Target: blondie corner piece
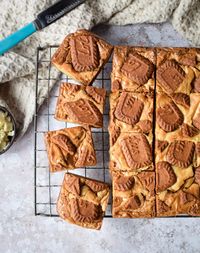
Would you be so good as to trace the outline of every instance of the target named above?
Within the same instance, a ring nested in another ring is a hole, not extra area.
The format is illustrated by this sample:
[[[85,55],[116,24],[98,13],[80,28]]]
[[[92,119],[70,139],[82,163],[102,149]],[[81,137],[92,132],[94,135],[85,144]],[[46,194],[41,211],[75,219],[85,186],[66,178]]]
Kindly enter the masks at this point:
[[[60,217],[65,220],[71,223],[84,227],[84,228],[97,229],[101,229],[103,217],[108,203],[109,195],[110,188],[108,184],[98,181],[92,179],[86,178],[68,173],[65,173],[64,179],[59,196],[57,203],[57,211]]]
[[[113,204],[112,211],[113,217],[120,218],[134,218],[155,217],[155,171],[143,171],[135,175],[132,173],[112,173],[113,185]]]
[[[90,129],[80,126],[77,127],[67,128],[55,131],[50,131],[45,134],[45,139],[51,172],[55,172],[64,170],[77,168],[96,165],[96,155],[94,149],[93,143],[92,136]]]
[[[86,86],[67,83],[62,83],[60,87],[60,93],[58,99],[55,116],[56,119],[63,121],[75,123],[84,124],[95,127],[103,127],[103,114],[105,102],[106,94],[106,90],[102,88],[98,88],[91,86]]]
[[[122,90],[131,91],[144,92],[142,91],[148,92],[154,89],[154,85],[155,81],[154,80],[156,56],[155,49],[153,48],[131,47],[125,46],[116,46],[114,49],[113,60],[113,64],[111,78],[111,91]]]
[[[157,92],[164,92],[173,97],[177,104],[189,104],[189,95],[192,93],[200,93],[200,49],[194,48],[161,48],[157,50],[157,61],[156,80]]]
[[[158,50],[157,88],[156,105],[157,103],[156,114],[156,127],[155,131],[156,141],[156,148],[155,152],[156,158],[156,190],[157,216],[168,216],[185,215],[200,216],[200,125],[200,95],[198,91],[198,81],[200,74],[199,49],[183,49],[178,48],[172,49],[163,48]]]
[[[109,58],[112,52],[113,47],[102,39],[94,34],[86,30],[79,30],[76,32],[68,35],[64,40],[58,49],[55,53],[52,58],[52,63],[62,72],[85,85],[91,84]]]

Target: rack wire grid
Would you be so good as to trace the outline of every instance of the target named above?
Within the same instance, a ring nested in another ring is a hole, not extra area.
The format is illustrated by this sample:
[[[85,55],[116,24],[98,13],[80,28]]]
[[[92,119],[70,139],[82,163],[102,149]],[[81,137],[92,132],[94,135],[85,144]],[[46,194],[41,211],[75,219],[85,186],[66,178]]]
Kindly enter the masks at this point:
[[[34,127],[34,134],[35,138],[34,149],[34,167],[35,211],[35,215],[40,215],[54,217],[58,216],[56,209],[56,203],[60,190],[64,175],[66,171],[50,173],[48,159],[46,149],[44,142],[44,133],[48,131],[56,130],[77,125],[78,124],[67,123],[55,120],[54,116],[59,90],[60,83],[63,82],[77,83],[72,79],[56,70],[56,68],[51,65],[51,58],[58,46],[50,46],[43,48],[41,47],[37,48],[36,78],[35,93],[35,104]],[[72,173],[106,182],[111,183],[108,167],[109,156],[108,149],[109,151],[108,120],[109,109],[108,92],[110,88],[111,59],[104,67],[101,72],[97,77],[93,85],[93,86],[105,88],[107,91],[106,104],[103,117],[104,119],[104,124],[102,129],[92,128],[92,133],[97,159],[97,165],[95,166],[79,168],[69,171]],[[105,217],[111,217],[111,193]],[[39,105],[42,103],[41,108]]]

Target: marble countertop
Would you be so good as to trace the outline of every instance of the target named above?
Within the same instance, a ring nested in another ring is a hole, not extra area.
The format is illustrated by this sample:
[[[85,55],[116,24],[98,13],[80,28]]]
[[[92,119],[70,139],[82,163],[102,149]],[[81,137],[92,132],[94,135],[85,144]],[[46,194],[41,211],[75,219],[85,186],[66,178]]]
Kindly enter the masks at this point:
[[[83,229],[69,224],[58,218],[34,216],[34,192],[33,145],[33,125],[31,125],[28,131],[23,138],[16,143],[8,152],[0,157],[0,213],[0,252],[5,253],[19,253],[46,252],[93,253],[107,252],[120,253],[135,252],[139,253],[152,252],[156,253],[185,252],[198,252],[200,244],[199,238],[200,230],[200,225],[199,220],[192,218],[131,219],[105,219],[101,231],[95,231]],[[182,38],[168,23],[152,25],[151,24],[139,25],[133,25],[124,27],[106,26],[103,25],[93,30],[114,44],[128,44],[146,46],[187,46],[190,44]]]

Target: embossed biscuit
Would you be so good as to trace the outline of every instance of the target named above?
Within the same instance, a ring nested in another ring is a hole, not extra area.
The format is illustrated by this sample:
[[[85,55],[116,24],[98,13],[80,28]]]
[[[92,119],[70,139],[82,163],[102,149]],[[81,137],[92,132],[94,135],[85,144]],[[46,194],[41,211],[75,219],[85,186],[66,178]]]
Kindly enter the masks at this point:
[[[50,172],[54,172],[82,167],[87,166],[91,166],[96,165],[96,159],[91,132],[89,128],[87,129],[81,126],[77,126],[79,127],[67,128],[55,131],[50,131],[45,134],[45,140],[50,167]]]
[[[182,113],[173,101],[167,103],[161,107],[158,107],[157,110],[157,121],[159,126],[166,132],[171,132],[177,129],[183,123],[184,117]]]
[[[113,144],[110,148],[110,170],[113,171],[132,172],[136,174],[138,172],[144,170],[151,170],[153,169],[152,164],[152,139],[148,135],[147,138],[144,134],[135,132],[130,132],[126,133],[120,133],[118,137],[112,144]]]
[[[150,164],[152,160],[151,157],[151,148],[145,136],[141,134],[137,134],[139,135],[135,135],[124,138],[120,141],[120,147],[125,159],[127,163],[130,168],[137,169],[146,166]]]
[[[106,95],[106,90],[102,88],[98,88],[91,86],[86,86],[74,84],[66,83],[62,83],[60,87],[60,91],[57,103],[56,109],[55,118],[62,121],[77,123],[84,124],[95,127],[103,127],[103,113]]]
[[[171,141],[177,139],[185,139],[197,141],[198,137],[199,139],[200,130],[198,125],[199,117],[198,115],[200,111],[200,94],[194,93],[190,94],[190,102],[189,106],[185,106],[176,102],[173,98],[169,96],[165,93],[159,92],[156,96],[156,130],[155,134],[158,141],[163,141],[163,139],[167,140],[168,139]]]
[[[155,60],[156,58],[155,49],[147,48],[131,47],[119,46],[114,47],[113,64],[111,78],[111,90],[114,91],[121,90],[142,92],[143,91],[149,91],[154,90],[154,80]]]
[[[156,79],[162,87],[167,93],[174,93],[179,87],[184,80],[185,76],[185,73],[181,67],[173,60],[166,60],[165,62],[158,67],[157,72]]]
[[[81,226],[85,228],[96,229],[100,229],[102,225],[103,218],[107,205],[109,197],[109,185],[105,183],[95,180],[91,179],[68,173],[66,173],[63,182],[57,202],[57,211],[60,217],[70,223],[75,224]]]
[[[141,116],[144,106],[143,102],[140,100],[136,98],[125,92],[123,92],[120,97],[115,110],[114,114],[117,119],[126,123],[130,125],[135,125],[139,120]]]
[[[157,186],[157,190],[158,192],[166,190],[166,189],[171,187],[176,181],[176,175],[173,170],[170,164],[170,163],[163,161],[157,163],[157,178],[156,182]]]
[[[128,172],[112,172],[113,188],[113,204],[112,211],[113,217],[122,218],[150,217],[155,217],[155,191],[154,193],[155,185],[155,175],[154,171],[145,171],[135,174]]]
[[[155,51],[157,51],[156,76],[156,80],[157,92],[164,92],[171,96],[176,100],[178,104],[184,103],[187,107],[189,102],[189,97],[191,93],[199,93],[200,91],[199,85],[200,71],[200,53],[199,49],[193,48],[159,48]]]
[[[190,165],[191,165],[193,160],[195,148],[195,144],[193,142],[184,140],[176,140],[169,144],[168,150],[166,156],[166,160],[172,164],[182,168],[186,168]]]
[[[122,91],[115,91],[110,94],[110,117],[109,128],[111,143],[113,142],[113,134],[115,140],[116,134],[116,129],[118,129],[117,132],[127,132],[131,131],[143,133],[149,136],[152,136],[153,120],[153,93],[137,93]]]
[[[79,30],[76,32],[68,35],[64,40],[53,56],[52,61],[53,65],[62,72],[85,85],[91,84],[109,58],[113,48],[112,46],[94,34],[86,30]]]

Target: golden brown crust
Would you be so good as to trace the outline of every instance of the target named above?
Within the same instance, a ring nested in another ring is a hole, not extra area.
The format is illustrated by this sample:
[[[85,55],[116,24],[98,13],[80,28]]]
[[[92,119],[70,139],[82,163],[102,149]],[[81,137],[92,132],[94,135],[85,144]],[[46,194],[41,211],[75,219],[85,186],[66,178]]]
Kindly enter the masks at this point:
[[[103,216],[105,212],[107,205],[109,197],[109,185],[105,183],[95,180],[68,173],[66,173],[63,182],[57,203],[57,211],[59,216],[70,223],[75,224],[81,226],[85,228],[96,229],[100,229],[102,225]]]
[[[60,90],[56,108],[55,118],[58,120],[75,123],[83,124],[95,127],[103,127],[103,113],[106,95],[106,90],[102,88],[98,88],[90,86],[85,86],[76,84],[66,83],[61,83]]]
[[[200,216],[200,188],[199,173],[200,159],[197,154],[199,139],[200,141],[199,121],[200,95],[198,91],[198,79],[200,75],[200,55],[197,49],[166,48],[162,49],[157,49],[157,76],[156,117],[156,125],[155,134],[157,143],[155,152],[156,156],[156,170],[157,192],[156,196],[157,212],[157,216],[174,216],[184,214]]]
[[[80,167],[96,165],[96,157],[94,149],[93,142],[90,130],[85,128],[81,126],[77,126],[79,127],[67,128],[55,131],[50,131],[45,134],[45,140],[49,161],[50,167],[50,171],[53,172],[70,169],[78,168]]]
[[[141,92],[143,91],[148,92],[154,89],[154,75],[156,54],[155,53],[155,49],[147,48],[132,47],[122,46],[117,46],[114,48],[113,63],[111,78],[111,90],[114,91],[120,90],[133,91]]]
[[[83,29],[68,35],[64,40],[58,49],[55,53],[52,58],[52,64],[56,67],[62,72],[85,85],[90,85],[101,70],[103,66],[108,60],[112,52],[113,47],[109,44],[99,37],[88,31]]]
[[[113,207],[112,209],[113,217],[120,218],[126,218],[149,217],[155,217],[155,195],[154,191],[155,185],[155,173],[152,171],[145,171],[139,173],[136,175],[130,172],[116,172],[112,173],[113,185]]]

